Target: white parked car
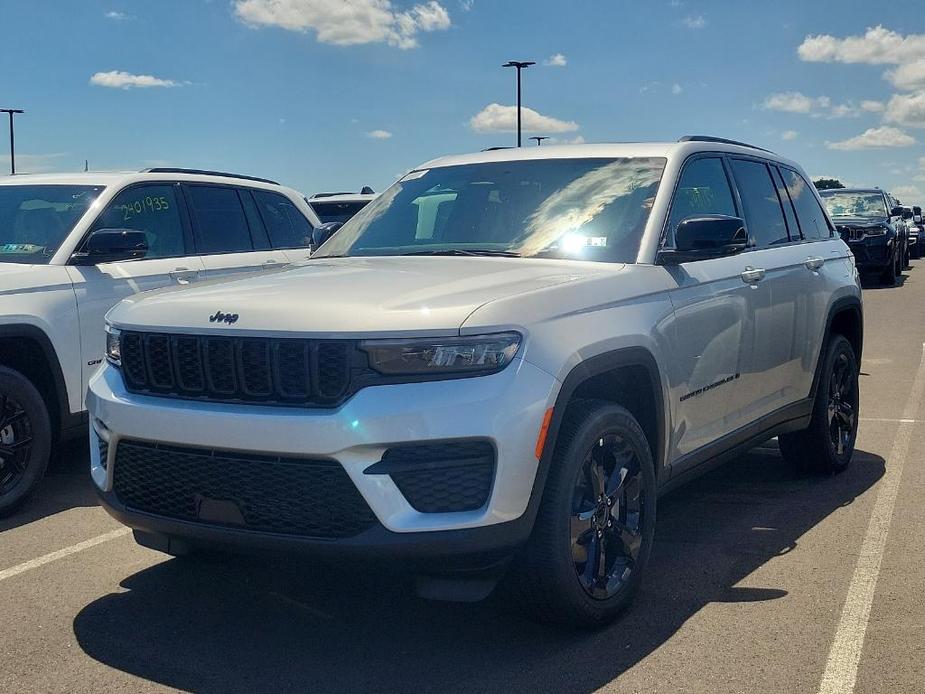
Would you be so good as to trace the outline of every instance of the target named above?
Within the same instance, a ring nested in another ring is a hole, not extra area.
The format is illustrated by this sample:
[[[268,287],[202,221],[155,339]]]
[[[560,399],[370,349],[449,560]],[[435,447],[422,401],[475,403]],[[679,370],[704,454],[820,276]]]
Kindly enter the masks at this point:
[[[653,540],[658,496],[734,453],[777,435],[784,458],[805,467],[842,471],[851,461],[858,422],[858,370],[862,347],[861,289],[853,260],[800,166],[764,150],[716,138],[692,137],[676,143],[563,146],[493,151],[430,161],[403,177],[325,242],[309,261],[280,274],[128,299],[108,313],[107,364],[90,382],[92,478],[109,513],[133,528],[138,542],[175,554],[216,546],[401,559],[417,574],[425,596],[471,600],[486,595],[504,572],[527,608],[544,618],[586,625],[604,624],[626,606],[642,581]]]
[[[105,341],[101,333],[104,314],[121,299],[142,291],[282,267],[308,257],[312,231],[321,224],[300,193],[267,180],[214,172],[159,168],[140,172],[21,175],[0,178],[0,514],[8,513],[21,502],[42,478],[53,443],[85,430],[84,394],[90,377],[103,360]]]
[[[376,194],[369,187],[364,187],[362,193],[317,193],[307,200],[323,224],[335,224],[342,225],[354,216],[369,203],[376,198]]]

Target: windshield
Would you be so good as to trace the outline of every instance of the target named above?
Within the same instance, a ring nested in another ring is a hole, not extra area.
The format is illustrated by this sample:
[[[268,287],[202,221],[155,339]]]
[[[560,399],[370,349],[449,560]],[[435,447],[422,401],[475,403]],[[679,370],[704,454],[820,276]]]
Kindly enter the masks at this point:
[[[0,190],[0,262],[38,264],[46,264],[62,242],[102,190],[103,186],[46,185],[1,185]]]
[[[585,158],[498,162],[444,167],[412,172],[368,205],[327,242],[314,257],[377,255],[507,255],[569,258],[613,262],[634,262],[666,161],[662,158],[589,159]]]
[[[822,198],[829,212],[832,217],[844,217],[851,216],[883,218],[889,216],[881,193],[864,193],[838,192],[824,194]]]
[[[350,219],[368,204],[367,201],[349,202],[324,202],[312,201],[311,205],[323,224],[333,222],[344,223]]]

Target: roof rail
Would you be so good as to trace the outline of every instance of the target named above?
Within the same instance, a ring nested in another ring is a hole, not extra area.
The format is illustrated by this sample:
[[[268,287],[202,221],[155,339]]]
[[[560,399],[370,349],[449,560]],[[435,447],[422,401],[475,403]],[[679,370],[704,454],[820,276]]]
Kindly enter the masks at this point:
[[[351,195],[355,193],[349,192],[321,192],[310,195],[310,199],[314,199],[325,198],[343,195]]]
[[[482,149],[481,151],[484,152],[503,150],[515,148],[512,146],[492,146],[494,147],[490,147]]]
[[[259,177],[218,171],[197,169],[173,167],[153,167],[140,170],[140,173],[188,174],[213,176],[240,179],[266,183],[276,185],[281,185],[276,181]]]
[[[704,135],[686,135],[679,138],[678,142],[709,142],[718,143],[741,146],[766,152],[774,153],[770,150],[747,143],[730,139]]]

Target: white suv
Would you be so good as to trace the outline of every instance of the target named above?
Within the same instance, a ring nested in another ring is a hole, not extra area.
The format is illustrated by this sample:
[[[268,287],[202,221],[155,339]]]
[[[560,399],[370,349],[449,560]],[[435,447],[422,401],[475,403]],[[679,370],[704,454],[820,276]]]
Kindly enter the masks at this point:
[[[502,575],[541,617],[588,625],[606,622],[628,603],[642,577],[653,539],[657,496],[729,455],[776,435],[785,457],[804,466],[841,471],[851,460],[858,421],[858,369],[862,344],[861,290],[851,256],[799,166],[764,150],[715,138],[689,137],[678,143],[565,146],[496,151],[434,160],[406,175],[353,218],[307,262],[280,274],[126,300],[108,314],[107,362],[90,383],[92,478],[109,513],[135,529],[138,542],[176,554],[203,547],[248,548],[400,559],[417,574],[422,595],[470,600],[486,595]]]
[[[0,515],[11,512],[33,490],[44,473],[53,443],[76,433],[85,435],[84,395],[90,376],[98,369],[104,354],[103,315],[120,300],[141,291],[280,267],[308,256],[311,234],[321,223],[298,192],[263,179],[212,172],[162,168],[130,173],[95,173],[11,176],[0,180]]]

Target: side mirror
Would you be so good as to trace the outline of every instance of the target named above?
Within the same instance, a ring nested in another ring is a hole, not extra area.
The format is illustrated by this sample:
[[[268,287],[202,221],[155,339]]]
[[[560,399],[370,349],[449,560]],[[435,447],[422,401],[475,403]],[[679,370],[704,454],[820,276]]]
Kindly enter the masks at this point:
[[[904,214],[904,209],[899,206],[894,206],[890,211],[890,217],[902,217]]]
[[[343,226],[343,222],[330,222],[322,224],[320,227],[314,229],[312,233],[312,247],[316,249],[329,239],[331,236]]]
[[[720,215],[703,215],[684,218],[679,224],[675,234],[675,248],[662,251],[662,262],[676,263],[729,256],[744,251],[748,244],[748,238],[742,218]]]
[[[913,218],[913,211],[907,208],[903,208],[903,211],[902,216],[904,220],[908,220]]]
[[[142,231],[127,229],[99,229],[91,233],[79,251],[75,252],[71,258],[75,265],[94,265],[100,263],[139,259],[145,257],[148,251],[148,247],[146,234]]]
[[[920,214],[917,214],[913,215],[913,221],[917,224],[921,224],[923,221],[923,216]]]

